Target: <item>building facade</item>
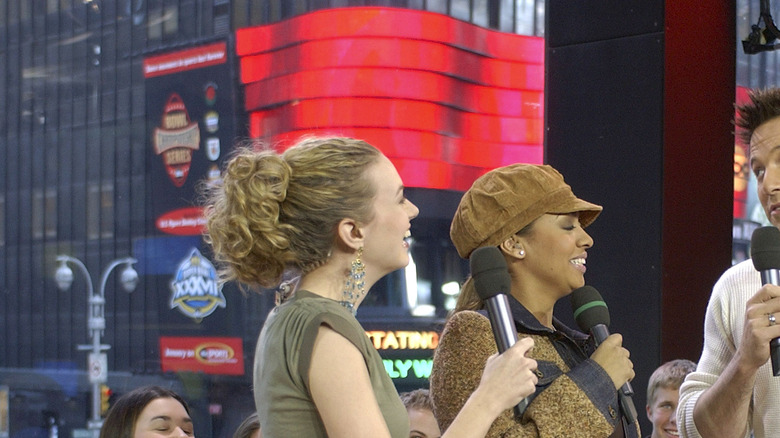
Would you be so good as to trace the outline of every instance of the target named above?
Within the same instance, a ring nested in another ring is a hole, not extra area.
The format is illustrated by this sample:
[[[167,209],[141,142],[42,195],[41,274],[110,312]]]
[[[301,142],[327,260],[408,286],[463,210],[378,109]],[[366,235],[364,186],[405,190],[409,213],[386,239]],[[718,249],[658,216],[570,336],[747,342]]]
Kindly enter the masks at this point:
[[[294,119],[293,95],[269,100],[267,91],[278,77],[257,70],[297,55],[262,59],[265,53],[277,53],[285,47],[256,48],[258,32],[289,36],[283,23],[299,23],[322,12],[353,9],[407,17],[440,30],[421,44],[412,33],[401,43],[419,50],[448,49],[442,57],[470,57],[473,64],[435,72],[435,81],[407,70],[410,80],[434,84],[439,80],[481,96],[498,92],[502,105],[478,109],[454,91],[442,95],[403,95],[404,86],[384,93],[380,75],[371,99],[392,99],[407,109],[413,100],[421,113],[434,106],[442,117],[457,120],[426,132],[422,127],[382,125],[349,132],[340,119],[332,117],[330,129],[389,141],[399,136],[426,146],[421,151],[385,150],[412,181],[409,197],[429,207],[414,223],[414,272],[395,272],[378,285],[359,315],[401,390],[425,385],[437,332],[452,297],[441,291],[462,281],[468,266],[455,255],[448,238],[448,222],[462,192],[479,173],[520,156],[541,162],[541,104],[542,91],[544,2],[540,0],[236,1],[213,0],[35,1],[0,0],[0,100],[4,107],[0,127],[0,319],[0,437],[29,432],[81,436],[91,416],[95,384],[107,400],[141,384],[156,383],[178,390],[193,406],[198,437],[228,437],[251,408],[251,365],[257,333],[273,303],[273,292],[243,294],[235,284],[217,288],[207,246],[202,245],[197,186],[218,179],[219,167],[236,139],[252,137],[274,142],[289,140],[296,130],[311,130],[309,125],[268,130],[267,122]],[[529,45],[525,60],[481,46],[481,41],[520,43],[520,34]],[[502,130],[489,128],[505,122],[530,123],[531,140],[502,137]],[[529,64],[528,85],[501,84],[503,69]],[[139,280],[129,293],[122,287],[128,256]],[[277,83],[285,91],[315,66],[280,73],[295,80]],[[104,295],[104,329],[96,331],[95,295]],[[493,146],[491,154],[467,153],[472,142],[489,140]],[[291,44],[301,47],[318,43],[314,37],[300,34]],[[487,126],[496,138],[468,137]],[[343,96],[312,96],[304,106]],[[442,161],[443,150],[459,150],[456,159]],[[496,74],[488,79],[469,76],[492,68]],[[60,272],[68,271],[72,281],[61,285]],[[473,40],[445,36],[453,29]],[[355,88],[348,97],[355,99],[368,91]],[[90,349],[97,331],[102,348]],[[355,43],[354,34],[341,32],[340,37]],[[417,280],[413,295],[406,278]],[[363,35],[388,40],[388,34]],[[488,155],[510,155],[484,161]],[[492,57],[492,67],[479,64]]]

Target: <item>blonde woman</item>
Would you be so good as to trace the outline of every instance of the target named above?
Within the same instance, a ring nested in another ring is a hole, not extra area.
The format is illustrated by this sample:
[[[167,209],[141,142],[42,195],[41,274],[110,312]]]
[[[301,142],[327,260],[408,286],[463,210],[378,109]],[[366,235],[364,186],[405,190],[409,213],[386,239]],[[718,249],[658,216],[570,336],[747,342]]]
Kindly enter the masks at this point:
[[[235,280],[245,284],[276,287],[285,273],[292,271],[300,275],[297,287],[282,294],[281,303],[268,316],[258,340],[254,370],[254,396],[264,437],[409,437],[408,415],[378,354],[354,315],[373,284],[385,275],[407,265],[410,222],[418,213],[418,208],[405,198],[403,183],[392,163],[378,149],[358,139],[336,138],[306,138],[283,153],[243,149],[227,163],[222,184],[212,192],[206,208],[208,240],[212,245],[224,281]],[[533,342],[526,338],[509,351],[488,361],[482,381],[455,420],[447,436],[484,436],[495,417],[533,391],[536,382],[535,361],[524,357]]]

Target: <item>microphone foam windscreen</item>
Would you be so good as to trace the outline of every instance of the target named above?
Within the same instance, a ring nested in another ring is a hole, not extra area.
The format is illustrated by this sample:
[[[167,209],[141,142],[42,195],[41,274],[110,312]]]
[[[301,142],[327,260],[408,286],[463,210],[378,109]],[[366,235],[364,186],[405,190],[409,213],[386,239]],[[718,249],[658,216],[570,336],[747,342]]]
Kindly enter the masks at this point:
[[[780,230],[773,226],[764,226],[756,229],[753,233],[751,239],[751,259],[756,270],[761,271],[772,269],[780,269]]]
[[[610,321],[609,312],[607,306],[599,292],[591,286],[586,285],[573,291],[570,298],[575,320],[581,330],[587,332],[596,325],[601,324],[609,327]]]
[[[476,292],[483,301],[501,293],[508,294],[511,286],[511,280],[505,259],[498,248],[493,246],[476,248],[470,256],[470,266]]]

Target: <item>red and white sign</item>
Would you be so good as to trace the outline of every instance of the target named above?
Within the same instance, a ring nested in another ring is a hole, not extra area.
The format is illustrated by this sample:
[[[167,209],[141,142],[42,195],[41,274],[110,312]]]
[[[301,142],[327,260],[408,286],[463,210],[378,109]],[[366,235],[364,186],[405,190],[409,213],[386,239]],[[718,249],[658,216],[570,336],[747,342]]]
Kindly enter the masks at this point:
[[[146,78],[170,74],[225,63],[227,60],[227,48],[225,42],[220,42],[213,44],[175,52],[176,53],[155,56],[144,59],[143,64],[143,73]]]
[[[244,375],[244,364],[242,342],[241,338],[233,337],[160,337],[160,351],[162,371],[199,371],[207,374],[230,375]]]
[[[156,222],[156,226],[159,231],[169,234],[176,235],[199,235],[203,232],[206,222],[202,207],[188,207],[167,212],[158,218]]]

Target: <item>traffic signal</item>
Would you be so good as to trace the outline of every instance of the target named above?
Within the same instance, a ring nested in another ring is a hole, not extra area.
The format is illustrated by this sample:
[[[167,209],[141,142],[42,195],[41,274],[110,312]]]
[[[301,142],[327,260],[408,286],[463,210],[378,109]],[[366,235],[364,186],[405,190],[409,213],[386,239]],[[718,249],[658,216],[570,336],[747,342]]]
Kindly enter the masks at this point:
[[[112,392],[110,388],[106,384],[101,384],[100,389],[100,397],[101,401],[100,406],[100,410],[101,416],[105,416],[109,408],[109,402]]]

